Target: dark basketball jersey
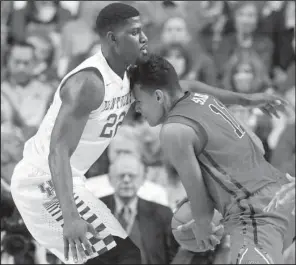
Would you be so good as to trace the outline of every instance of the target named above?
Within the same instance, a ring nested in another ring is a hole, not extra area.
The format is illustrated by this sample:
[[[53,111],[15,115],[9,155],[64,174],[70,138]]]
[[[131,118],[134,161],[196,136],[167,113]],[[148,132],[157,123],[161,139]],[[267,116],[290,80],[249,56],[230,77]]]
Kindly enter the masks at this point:
[[[280,179],[284,180],[284,174],[280,172],[276,169],[264,159],[262,151],[254,142],[250,136],[224,105],[218,100],[210,95],[193,93],[187,92],[184,97],[177,102],[169,113],[165,123],[176,122],[185,124],[192,127],[206,142],[204,149],[197,157],[201,168],[203,177],[210,195],[215,204],[215,208],[221,212],[224,217],[230,214],[232,206],[237,205],[239,201],[248,198],[268,185],[272,183],[276,183]]]

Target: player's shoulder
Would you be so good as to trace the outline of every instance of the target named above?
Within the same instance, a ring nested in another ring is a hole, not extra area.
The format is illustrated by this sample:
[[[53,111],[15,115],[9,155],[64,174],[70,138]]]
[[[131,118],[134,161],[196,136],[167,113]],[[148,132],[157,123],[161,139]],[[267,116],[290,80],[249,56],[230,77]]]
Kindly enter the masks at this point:
[[[166,143],[170,143],[182,141],[183,142],[191,142],[195,137],[195,133],[193,129],[189,126],[181,123],[175,123],[171,122],[173,123],[165,123],[162,127],[160,133],[160,141],[165,144]]]
[[[62,100],[67,99],[72,101],[87,102],[91,105],[96,105],[101,104],[104,98],[105,93],[105,89],[102,75],[101,74],[98,69],[91,67],[90,68],[86,68],[70,76],[63,85],[61,89],[60,93]]]

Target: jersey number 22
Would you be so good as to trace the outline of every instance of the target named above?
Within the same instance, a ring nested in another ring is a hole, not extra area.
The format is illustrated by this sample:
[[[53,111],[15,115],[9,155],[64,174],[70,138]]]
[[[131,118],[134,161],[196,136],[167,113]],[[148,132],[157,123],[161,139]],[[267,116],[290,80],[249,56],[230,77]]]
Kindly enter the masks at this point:
[[[105,124],[102,131],[100,135],[100,137],[106,138],[110,138],[115,136],[117,132],[119,125],[120,127],[126,114],[126,112],[122,112],[119,116],[113,113],[109,115],[107,119],[108,121],[109,122]]]

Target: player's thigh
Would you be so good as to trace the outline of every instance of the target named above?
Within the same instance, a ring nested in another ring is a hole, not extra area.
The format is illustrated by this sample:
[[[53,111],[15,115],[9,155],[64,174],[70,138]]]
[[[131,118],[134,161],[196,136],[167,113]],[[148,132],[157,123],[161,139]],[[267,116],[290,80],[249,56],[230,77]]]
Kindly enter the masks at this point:
[[[232,230],[231,235],[231,246],[230,250],[231,256],[231,263],[234,264],[279,264],[283,263],[283,256],[281,252],[282,247],[282,239],[269,225],[264,228],[258,228],[257,232],[258,240],[258,244],[254,244],[254,234],[252,230],[243,231],[243,229],[239,227]]]

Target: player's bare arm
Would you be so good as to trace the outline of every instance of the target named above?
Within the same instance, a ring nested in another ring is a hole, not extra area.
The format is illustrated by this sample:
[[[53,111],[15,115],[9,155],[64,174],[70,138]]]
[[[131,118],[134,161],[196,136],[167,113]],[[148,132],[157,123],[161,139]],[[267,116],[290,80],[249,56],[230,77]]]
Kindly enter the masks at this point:
[[[228,105],[238,105],[247,106],[258,107],[266,114],[270,116],[274,115],[278,118],[277,110],[284,110],[284,106],[288,103],[280,97],[276,95],[265,93],[253,93],[255,94],[238,93],[223,89],[214,87],[198,81],[190,80],[191,81],[185,80],[180,80],[180,84],[183,90],[192,92],[209,94],[215,97],[220,100],[223,104]]]
[[[87,247],[91,250],[89,243],[86,240],[85,233],[93,228],[82,224],[73,196],[73,183],[70,163],[70,159],[78,144],[82,134],[90,113],[99,107],[103,101],[104,95],[104,85],[102,80],[94,70],[83,70],[68,79],[61,89],[60,93],[62,104],[60,109],[52,132],[50,144],[50,151],[48,159],[53,182],[55,189],[61,208],[64,220],[64,232],[66,233],[65,246],[65,258],[68,258],[69,246],[70,245],[74,260],[77,260],[76,246],[78,251],[83,250],[80,241]],[[76,230],[72,232],[71,228]]]
[[[175,168],[179,175],[185,188],[191,204],[192,214],[198,229],[198,239],[201,241],[206,240],[212,232],[211,224],[214,212],[214,208],[212,200],[210,200],[202,175],[199,163],[196,157],[202,150],[206,143],[205,139],[198,139],[196,132],[191,127],[177,123],[171,123],[163,125],[160,136],[161,145],[166,161]],[[218,244],[217,242],[212,245]],[[206,249],[208,246],[204,246]]]

